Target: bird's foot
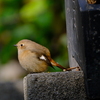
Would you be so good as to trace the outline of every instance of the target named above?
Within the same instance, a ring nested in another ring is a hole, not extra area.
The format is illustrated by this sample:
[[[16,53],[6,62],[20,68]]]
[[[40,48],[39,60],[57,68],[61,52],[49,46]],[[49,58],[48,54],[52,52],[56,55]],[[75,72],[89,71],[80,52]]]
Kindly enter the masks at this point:
[[[76,71],[80,71],[80,67],[78,66],[79,67],[74,67],[63,69],[63,71],[71,71],[72,69],[76,69]]]

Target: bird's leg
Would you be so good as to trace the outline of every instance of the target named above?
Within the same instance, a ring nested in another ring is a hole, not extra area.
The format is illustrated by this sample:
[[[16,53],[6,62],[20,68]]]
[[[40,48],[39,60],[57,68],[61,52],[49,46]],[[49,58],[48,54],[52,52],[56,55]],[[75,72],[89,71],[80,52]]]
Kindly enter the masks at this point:
[[[76,71],[80,71],[80,67],[73,67],[69,68],[63,69],[63,71],[71,71],[72,69],[76,69]]]

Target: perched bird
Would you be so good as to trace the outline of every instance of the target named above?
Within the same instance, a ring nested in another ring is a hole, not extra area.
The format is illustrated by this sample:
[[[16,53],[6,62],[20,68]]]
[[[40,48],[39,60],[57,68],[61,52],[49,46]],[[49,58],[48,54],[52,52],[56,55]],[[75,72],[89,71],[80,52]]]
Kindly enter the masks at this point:
[[[18,50],[18,58],[21,65],[24,69],[31,73],[34,72],[45,72],[47,70],[48,66],[52,66],[50,67],[56,66],[62,69],[64,70],[62,71],[71,71],[69,70],[74,69],[78,67],[72,67],[67,69],[62,66],[54,61],[51,57],[50,52],[47,48],[37,43],[27,39],[24,39],[20,41],[15,45],[13,46],[16,46]]]

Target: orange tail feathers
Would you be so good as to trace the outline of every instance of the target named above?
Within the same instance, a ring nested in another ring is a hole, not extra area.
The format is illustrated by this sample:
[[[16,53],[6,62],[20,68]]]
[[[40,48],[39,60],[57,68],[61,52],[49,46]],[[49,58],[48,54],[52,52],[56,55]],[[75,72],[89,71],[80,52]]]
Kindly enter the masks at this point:
[[[76,67],[66,68],[57,63],[52,59],[50,59],[50,61],[52,65],[52,66],[56,66],[61,69],[63,69],[63,71],[71,71],[72,69],[76,69],[78,72],[80,69],[80,67]]]
[[[59,64],[57,63],[52,59],[50,61],[52,65],[52,66],[56,66],[60,68],[61,69],[67,69],[65,68]]]

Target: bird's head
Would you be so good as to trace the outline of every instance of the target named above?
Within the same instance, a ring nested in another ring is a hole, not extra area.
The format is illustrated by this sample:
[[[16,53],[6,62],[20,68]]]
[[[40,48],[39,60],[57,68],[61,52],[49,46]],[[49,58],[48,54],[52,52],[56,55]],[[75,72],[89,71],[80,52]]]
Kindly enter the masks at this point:
[[[18,52],[20,52],[26,50],[30,50],[31,47],[32,49],[32,45],[34,45],[32,41],[30,40],[24,39],[18,42],[18,43],[13,46],[16,46],[18,50]]]

